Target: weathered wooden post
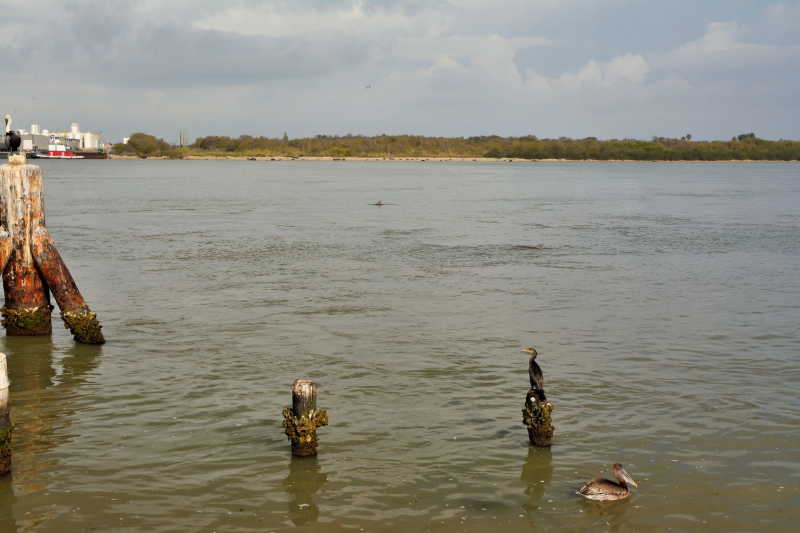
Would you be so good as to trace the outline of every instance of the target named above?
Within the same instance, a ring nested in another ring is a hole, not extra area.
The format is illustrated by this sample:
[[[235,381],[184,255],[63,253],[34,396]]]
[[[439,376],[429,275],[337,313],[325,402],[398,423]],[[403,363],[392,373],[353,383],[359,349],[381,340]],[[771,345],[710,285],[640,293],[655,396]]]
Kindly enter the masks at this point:
[[[325,411],[316,409],[316,386],[311,380],[295,380],[292,389],[293,408],[283,410],[285,432],[292,444],[292,454],[298,456],[316,456],[319,437],[315,434],[317,428],[328,424],[328,416]]]
[[[5,474],[11,470],[12,451],[11,444],[11,432],[13,425],[10,420],[9,401],[9,384],[6,355],[0,352],[0,474]]]
[[[553,405],[547,401],[545,391],[543,387],[543,374],[539,366],[535,361],[538,354],[534,348],[530,348],[524,351],[532,354],[529,363],[529,373],[531,389],[527,394],[525,406],[522,410],[523,416],[523,422],[527,427],[530,443],[539,446],[551,446],[554,429],[551,423],[551,413],[553,409]]]
[[[101,344],[105,342],[96,315],[87,306],[66,266],[57,251],[45,226],[44,202],[41,169],[33,165],[28,165],[24,154],[9,155],[9,163],[0,167],[0,267],[3,273],[5,304],[2,309],[3,325],[9,335],[43,335],[52,333],[50,295],[51,290],[61,311],[61,318],[79,343]]]

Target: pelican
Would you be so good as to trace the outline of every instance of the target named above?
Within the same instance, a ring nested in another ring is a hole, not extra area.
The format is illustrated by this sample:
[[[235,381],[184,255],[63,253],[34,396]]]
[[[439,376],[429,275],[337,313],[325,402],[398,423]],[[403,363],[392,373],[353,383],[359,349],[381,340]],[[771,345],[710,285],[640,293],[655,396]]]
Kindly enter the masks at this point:
[[[546,401],[546,394],[543,385],[543,374],[541,369],[535,361],[538,354],[535,348],[529,348],[522,351],[532,354],[529,361],[529,373],[531,388],[541,392],[539,400],[542,401]]]
[[[382,200],[378,200],[380,201],[372,205],[380,206],[384,205],[382,204]]]
[[[21,138],[18,132],[14,131],[11,131],[10,126],[12,121],[10,115],[7,114],[5,117],[6,127],[5,143],[9,153],[15,151],[19,151],[19,147],[21,143]]]
[[[630,483],[637,487],[636,483],[624,469],[621,464],[617,463],[613,465],[613,475],[620,483],[615,483],[604,478],[596,478],[589,481],[576,493],[592,500],[619,500],[628,497],[630,492],[627,483]]]

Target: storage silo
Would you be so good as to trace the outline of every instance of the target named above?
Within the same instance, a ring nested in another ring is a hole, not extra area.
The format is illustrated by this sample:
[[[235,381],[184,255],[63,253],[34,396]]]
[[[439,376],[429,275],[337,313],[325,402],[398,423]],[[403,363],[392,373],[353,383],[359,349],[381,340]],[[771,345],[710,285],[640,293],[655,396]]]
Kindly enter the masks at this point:
[[[96,146],[94,146],[94,137],[91,132],[87,132],[83,134],[83,148],[90,149],[96,148]]]

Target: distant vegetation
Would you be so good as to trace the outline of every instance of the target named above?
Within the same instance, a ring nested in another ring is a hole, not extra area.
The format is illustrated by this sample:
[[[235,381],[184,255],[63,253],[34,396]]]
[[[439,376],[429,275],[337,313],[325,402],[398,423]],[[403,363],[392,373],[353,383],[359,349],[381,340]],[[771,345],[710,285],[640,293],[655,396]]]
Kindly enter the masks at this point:
[[[190,148],[177,149],[152,136],[138,133],[131,136],[127,145],[115,145],[113,153],[136,155],[142,157],[161,155],[175,157],[186,155],[268,157],[280,156],[401,158],[406,157],[556,159],[581,160],[704,161],[727,160],[800,160],[800,141],[769,141],[756,138],[754,134],[741,135],[729,141],[692,141],[689,134],[682,139],[654,137],[649,141],[628,139],[620,140],[599,140],[593,137],[582,139],[539,139],[535,136],[513,137],[486,136],[463,138],[428,137],[408,135],[366,137],[359,135],[334,136],[320,135],[315,137],[289,140],[287,133],[280,139],[243,135],[237,138],[222,136],[199,137]]]
[[[133,155],[145,158],[151,156],[162,155],[175,149],[162,139],[158,139],[153,136],[142,133],[134,133],[130,138],[127,144],[121,143],[114,145],[112,153],[116,155]]]

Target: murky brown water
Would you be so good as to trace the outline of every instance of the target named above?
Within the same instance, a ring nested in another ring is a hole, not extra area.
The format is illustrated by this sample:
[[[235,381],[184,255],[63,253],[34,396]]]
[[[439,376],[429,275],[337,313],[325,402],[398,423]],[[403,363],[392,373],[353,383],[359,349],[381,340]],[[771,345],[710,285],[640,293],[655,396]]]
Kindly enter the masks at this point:
[[[0,477],[0,531],[289,531],[301,525],[304,531],[793,531],[800,528],[800,331],[800,173],[796,164],[513,164],[301,162],[43,161],[48,228],[109,340],[103,348],[75,344],[60,324],[51,338],[0,338],[0,348],[9,358],[15,454],[13,475]],[[294,378],[313,378],[332,425],[322,429],[319,459],[293,459],[280,422]],[[552,450],[529,447],[520,414],[527,389],[527,346],[538,347],[556,428]],[[606,504],[581,500],[573,491],[619,460],[640,486],[628,500]],[[511,245],[542,243],[543,251],[511,250]]]

